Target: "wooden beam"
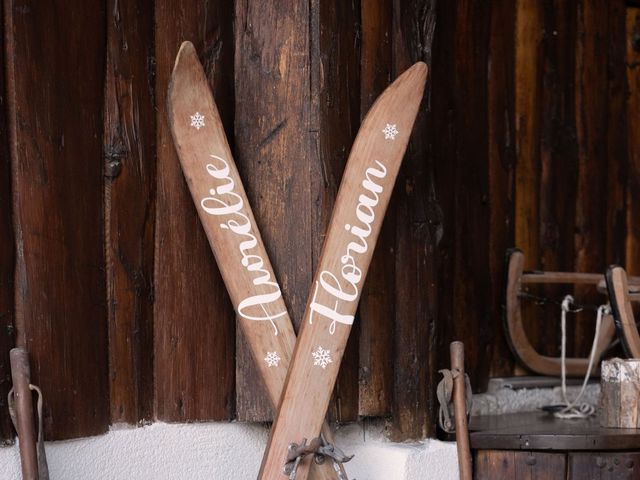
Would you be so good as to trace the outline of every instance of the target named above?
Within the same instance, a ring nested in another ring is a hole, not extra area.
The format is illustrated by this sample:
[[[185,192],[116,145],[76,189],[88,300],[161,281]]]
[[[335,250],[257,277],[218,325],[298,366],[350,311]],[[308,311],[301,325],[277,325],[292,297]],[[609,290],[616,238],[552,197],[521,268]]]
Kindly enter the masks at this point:
[[[92,1],[35,2],[26,7],[9,0],[5,5],[7,84],[11,139],[14,218],[17,251],[15,285],[17,343],[32,353],[32,379],[42,390],[46,398],[44,409],[46,437],[52,440],[105,433],[109,423],[106,302],[104,267],[102,117],[105,60],[106,16],[104,3]]]
[[[227,133],[232,132],[233,110],[233,10],[227,2],[218,1],[206,2],[194,0],[183,2],[164,1],[155,2],[156,105],[157,179],[154,292],[154,388],[156,417],[160,420],[177,422],[232,419],[234,412],[235,383],[234,366],[235,344],[235,327],[233,310],[182,174],[167,122],[166,99],[168,83],[178,49],[184,39],[194,42],[216,95],[222,100],[218,104]]]
[[[154,42],[153,0],[138,0],[131,2],[121,2],[110,0],[107,6],[107,59],[104,112],[105,225],[108,323],[109,327],[109,366],[111,423],[153,420],[153,272],[156,162],[155,149],[155,112],[153,84],[152,52],[148,48]]]

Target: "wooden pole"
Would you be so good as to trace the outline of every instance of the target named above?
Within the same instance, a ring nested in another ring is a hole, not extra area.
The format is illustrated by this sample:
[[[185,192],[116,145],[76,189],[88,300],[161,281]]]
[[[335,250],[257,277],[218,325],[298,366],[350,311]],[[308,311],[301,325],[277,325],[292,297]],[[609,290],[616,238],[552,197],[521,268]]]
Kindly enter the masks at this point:
[[[21,461],[23,480],[38,480],[38,466],[35,431],[34,424],[32,395],[30,388],[30,371],[28,353],[24,348],[15,348],[10,351],[10,360],[15,403],[16,417],[16,429],[19,441],[19,448]]]
[[[456,440],[457,446],[460,477],[461,480],[472,480],[472,461],[470,449],[467,417],[465,383],[464,354],[464,344],[458,340],[450,344],[451,369],[454,374],[453,400],[455,417]]]

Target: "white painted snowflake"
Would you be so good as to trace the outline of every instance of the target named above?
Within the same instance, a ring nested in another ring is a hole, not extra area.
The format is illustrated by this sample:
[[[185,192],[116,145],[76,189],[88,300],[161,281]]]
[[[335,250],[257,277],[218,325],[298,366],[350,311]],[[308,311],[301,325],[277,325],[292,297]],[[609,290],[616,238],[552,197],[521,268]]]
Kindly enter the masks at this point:
[[[395,140],[396,135],[399,133],[396,127],[396,124],[389,124],[387,123],[385,128],[381,132],[385,135],[385,139],[389,140],[387,139]]]
[[[314,365],[319,366],[324,369],[325,369],[328,364],[333,362],[332,361],[329,350],[324,349],[320,346],[318,346],[317,350],[311,354],[314,358]]]
[[[191,126],[197,129],[198,130],[203,127],[205,126],[205,124],[204,119],[205,119],[204,115],[203,115],[198,112],[194,113],[196,114],[190,116],[191,120]]]
[[[273,351],[275,352],[267,352],[267,354],[265,358],[264,359],[267,364],[268,367],[276,367],[278,366],[281,359],[278,355],[277,352]]]

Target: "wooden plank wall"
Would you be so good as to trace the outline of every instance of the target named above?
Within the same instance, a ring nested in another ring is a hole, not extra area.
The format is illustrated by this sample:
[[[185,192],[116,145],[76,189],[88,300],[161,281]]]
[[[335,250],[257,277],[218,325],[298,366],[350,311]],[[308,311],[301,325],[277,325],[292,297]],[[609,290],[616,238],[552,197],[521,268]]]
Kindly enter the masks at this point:
[[[436,371],[448,364],[448,342],[460,338],[467,346],[467,368],[476,387],[483,387],[489,376],[517,371],[502,334],[501,304],[505,249],[515,245],[525,250],[529,268],[602,271],[610,262],[626,263],[631,273],[640,274],[638,211],[640,199],[640,74],[640,13],[622,0],[546,0],[446,1],[426,0],[224,2],[220,0],[53,1],[4,1],[0,127],[0,438],[12,439],[4,400],[8,387],[7,350],[16,343],[30,348],[35,382],[45,389],[47,438],[60,439],[101,433],[112,423],[153,421],[268,420],[272,416],[242,339],[235,329],[234,315],[179,168],[166,119],[165,94],[175,55],[182,40],[193,40],[205,66],[241,174],[292,319],[300,321],[349,149],[367,109],[393,78],[418,59],[431,65],[428,88],[379,242],[329,414],[333,420],[351,421],[361,417],[388,417],[393,439],[419,438],[434,434]],[[529,308],[530,333],[543,351],[555,353],[558,312]],[[574,330],[571,351],[583,352],[590,341],[589,321]]]

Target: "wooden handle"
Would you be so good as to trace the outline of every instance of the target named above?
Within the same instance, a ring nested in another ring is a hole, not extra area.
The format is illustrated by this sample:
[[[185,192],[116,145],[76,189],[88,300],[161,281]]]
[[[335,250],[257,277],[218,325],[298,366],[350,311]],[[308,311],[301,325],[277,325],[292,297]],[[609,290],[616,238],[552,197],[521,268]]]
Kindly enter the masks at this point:
[[[454,380],[453,397],[453,401],[455,417],[456,439],[457,446],[460,477],[461,480],[472,480],[472,460],[470,448],[466,406],[466,393],[464,359],[464,344],[459,341],[455,341],[450,344],[450,356],[451,368],[455,376]]]
[[[16,428],[19,441],[19,447],[23,480],[38,480],[38,467],[36,439],[32,393],[30,389],[30,370],[28,352],[22,348],[15,348],[10,351],[10,359],[16,415]]]

